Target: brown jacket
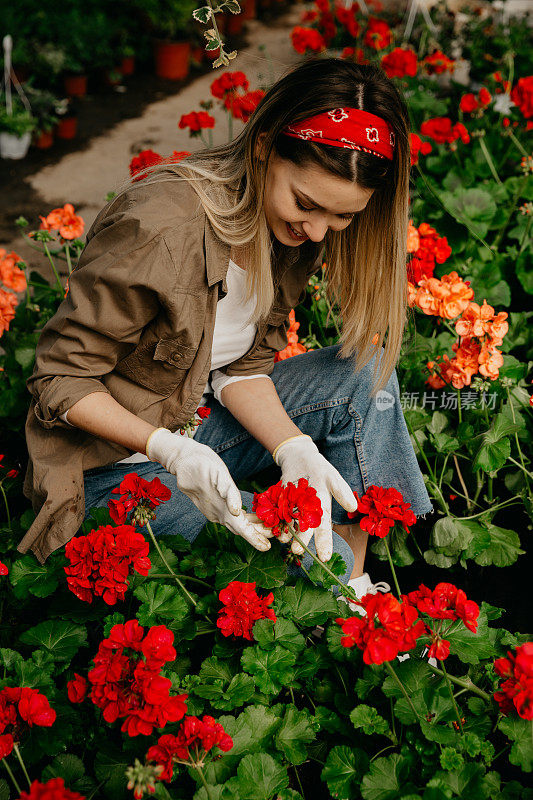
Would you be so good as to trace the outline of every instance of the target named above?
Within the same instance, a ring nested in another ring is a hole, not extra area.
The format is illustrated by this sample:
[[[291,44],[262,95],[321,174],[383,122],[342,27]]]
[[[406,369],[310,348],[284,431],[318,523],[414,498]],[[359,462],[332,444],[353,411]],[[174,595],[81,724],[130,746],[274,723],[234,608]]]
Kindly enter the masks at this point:
[[[17,548],[22,553],[31,549],[41,562],[75,535],[85,516],[83,470],[104,466],[131,455],[133,451],[68,425],[59,416],[85,395],[97,391],[109,392],[121,405],[156,427],[164,426],[174,431],[188,420],[197,408],[210,373],[212,342],[217,303],[227,292],[226,277],[231,249],[217,237],[193,188],[185,181],[168,181],[146,186],[141,181],[103,208],[88,232],[85,247],[69,282],[69,293],[43,329],[36,350],[36,365],[27,385],[32,397],[25,427],[29,458],[23,492],[32,503],[36,518]],[[303,298],[307,280],[320,266],[321,247],[309,240],[298,247],[278,246],[272,265],[276,294],[269,318],[259,325],[252,347],[245,355],[221,369],[228,375],[272,374],[275,353],[287,345],[288,314]]]

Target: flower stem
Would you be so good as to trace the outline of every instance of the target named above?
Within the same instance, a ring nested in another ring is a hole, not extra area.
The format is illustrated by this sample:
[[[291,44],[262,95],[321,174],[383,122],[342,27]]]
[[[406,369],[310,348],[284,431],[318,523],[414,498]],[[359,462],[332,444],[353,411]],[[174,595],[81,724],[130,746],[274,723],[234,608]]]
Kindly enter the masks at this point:
[[[479,138],[479,143],[484,156],[486,161],[493,176],[498,184],[502,185],[502,182],[499,176],[490,153],[484,140],[484,138]]]
[[[515,431],[514,435],[516,444],[520,459],[521,464],[523,469],[526,470],[526,469],[517,431]],[[506,387],[506,389],[508,400],[511,410],[514,424],[516,420],[514,406],[509,388],[510,387]],[[526,482],[529,491],[529,482],[526,474]]]
[[[16,779],[6,759],[4,758],[3,757],[2,762],[8,774],[11,779],[16,790],[19,795],[22,794],[22,790],[18,784]]]
[[[476,685],[469,679],[463,679],[450,675],[438,668],[428,663],[429,668],[435,673],[443,677],[447,676],[450,681],[466,689],[479,696],[487,702],[491,700],[491,696]]]
[[[23,760],[17,743],[14,743],[13,747],[22,769],[28,783],[29,788],[31,788],[31,780],[27,771],[25,764]]]
[[[55,276],[61,295],[64,291],[64,288],[62,284],[58,273],[53,260],[51,256],[50,251],[46,242],[43,242],[44,249],[50,263]]]
[[[418,721],[419,715],[411,699],[404,686],[390,662],[386,661],[384,663],[385,667],[400,689],[403,695]]]
[[[205,581],[191,576],[178,573],[174,573],[174,576],[183,580],[188,580],[199,584],[211,590],[213,587]],[[169,577],[167,573],[149,573],[148,577],[151,579],[154,578],[167,578]]]
[[[69,277],[72,272],[72,266],[71,262],[70,249],[68,244],[66,244],[65,247],[66,258],[68,267]]]
[[[9,508],[7,498],[5,491],[3,487],[3,482],[0,482],[0,488],[3,497],[6,510],[8,526],[11,527],[11,522]]]
[[[344,595],[350,594],[353,599],[358,603],[359,599],[354,590],[348,585],[341,582],[337,576],[314,554],[310,550],[301,540],[297,534],[293,531],[294,538],[312,558],[312,559],[324,569],[332,579],[336,585],[340,587],[343,591]]]
[[[387,554],[397,594],[399,601],[401,598],[401,592],[398,581],[390,550],[387,539],[387,536],[383,540]]]
[[[465,497],[467,501],[467,507],[469,511],[472,505],[470,497],[469,497],[467,488],[462,475],[456,455],[454,453],[453,457],[457,473],[464,492],[465,493]]]
[[[456,701],[453,691],[452,685],[444,664],[444,661],[439,659],[445,678],[457,719],[458,724],[462,735],[464,734],[464,730],[462,720]]]
[[[172,569],[162,551],[152,530],[150,523],[147,520],[146,526],[152,541],[161,559],[172,577],[174,578],[181,589],[195,607],[197,606],[197,602],[191,594],[187,590],[177,575]]]
[[[206,791],[207,796],[208,800],[212,797],[209,785],[208,785],[202,770],[200,766],[196,763],[195,768],[196,770]]]

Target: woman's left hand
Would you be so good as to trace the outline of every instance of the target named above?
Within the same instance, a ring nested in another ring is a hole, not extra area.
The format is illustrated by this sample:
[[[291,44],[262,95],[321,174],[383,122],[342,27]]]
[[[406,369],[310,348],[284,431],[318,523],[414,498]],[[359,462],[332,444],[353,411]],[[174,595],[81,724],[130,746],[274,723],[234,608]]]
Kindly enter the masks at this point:
[[[316,553],[319,559],[324,562],[331,558],[333,551],[333,535],[331,515],[332,496],[349,512],[354,512],[357,508],[357,501],[351,488],[338,471],[320,452],[309,435],[302,434],[282,444],[275,452],[275,463],[282,468],[282,486],[290,482],[296,484],[300,478],[306,478],[310,486],[315,489],[322,506],[322,518],[319,526],[315,529],[311,528],[299,534],[299,538],[307,547],[314,533]],[[293,553],[300,555],[306,551],[295,539],[291,547]]]

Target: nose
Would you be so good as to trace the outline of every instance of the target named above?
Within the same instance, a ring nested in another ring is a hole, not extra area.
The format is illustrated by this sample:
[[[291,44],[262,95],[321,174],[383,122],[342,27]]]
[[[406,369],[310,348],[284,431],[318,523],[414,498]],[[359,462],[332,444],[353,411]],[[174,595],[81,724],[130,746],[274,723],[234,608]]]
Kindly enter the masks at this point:
[[[328,224],[324,218],[316,217],[302,223],[302,229],[312,241],[319,242],[323,240],[328,229]]]

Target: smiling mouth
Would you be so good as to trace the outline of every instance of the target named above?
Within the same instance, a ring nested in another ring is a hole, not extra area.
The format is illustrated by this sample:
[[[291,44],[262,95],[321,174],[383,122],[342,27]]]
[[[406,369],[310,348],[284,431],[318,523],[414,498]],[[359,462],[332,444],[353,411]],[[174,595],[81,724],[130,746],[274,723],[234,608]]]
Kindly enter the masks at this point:
[[[288,222],[287,221],[287,226],[293,236],[303,241],[307,239],[309,237],[304,233],[302,233],[293,228],[293,226]]]

